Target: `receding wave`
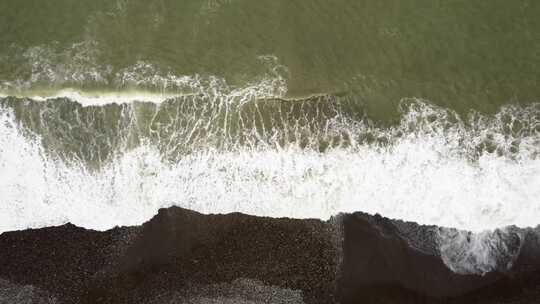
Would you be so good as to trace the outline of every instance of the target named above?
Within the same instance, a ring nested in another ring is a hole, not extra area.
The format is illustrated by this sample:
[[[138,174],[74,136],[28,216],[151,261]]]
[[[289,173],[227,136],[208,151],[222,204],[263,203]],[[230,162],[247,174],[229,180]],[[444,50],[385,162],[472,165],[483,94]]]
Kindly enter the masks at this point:
[[[88,228],[105,229],[118,225],[138,224],[150,218],[160,206],[178,205],[207,213],[242,212],[254,215],[327,218],[339,212],[359,210],[422,223],[478,231],[511,225],[532,226],[538,224],[540,209],[537,199],[540,194],[540,109],[538,103],[527,107],[506,106],[493,116],[474,113],[464,119],[450,110],[434,106],[422,100],[402,100],[401,121],[395,125],[381,126],[369,121],[346,100],[330,96],[298,101],[263,99],[244,90],[214,91],[210,94],[174,98],[160,104],[138,103],[86,107],[65,98],[37,102],[29,99],[3,98],[0,107],[0,155],[2,199],[2,231],[60,224],[68,221]]]

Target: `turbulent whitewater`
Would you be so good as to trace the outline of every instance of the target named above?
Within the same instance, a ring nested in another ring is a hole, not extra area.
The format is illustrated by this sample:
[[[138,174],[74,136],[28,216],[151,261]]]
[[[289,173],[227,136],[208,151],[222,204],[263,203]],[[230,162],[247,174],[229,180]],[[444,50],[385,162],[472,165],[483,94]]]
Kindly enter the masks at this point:
[[[1,97],[0,102],[0,231],[57,225],[68,222],[88,228],[103,230],[119,225],[136,225],[148,220],[161,207],[176,205],[206,213],[240,212],[263,216],[325,219],[340,212],[362,211],[398,219],[480,232],[510,225],[536,226],[540,217],[540,104],[503,106],[496,114],[482,114],[472,111],[465,116],[423,100],[405,97],[400,103],[400,120],[392,124],[372,122],[352,97],[327,95],[296,100],[284,98],[287,88],[286,80],[276,73],[268,75],[244,87],[235,87],[216,77],[183,77],[190,82],[190,94],[170,95],[156,93],[118,92],[89,94],[73,90],[42,96]]]

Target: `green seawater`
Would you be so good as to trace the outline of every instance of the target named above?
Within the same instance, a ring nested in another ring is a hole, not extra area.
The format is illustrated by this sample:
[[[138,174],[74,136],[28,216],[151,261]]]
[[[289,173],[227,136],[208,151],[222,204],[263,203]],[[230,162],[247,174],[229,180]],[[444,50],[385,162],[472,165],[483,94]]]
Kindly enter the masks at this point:
[[[525,0],[508,1],[500,0],[377,0],[257,0],[94,0],[90,1],[70,0],[2,0],[0,4],[0,83],[9,83],[5,91],[27,91],[61,87],[74,87],[86,90],[119,90],[110,80],[115,73],[144,61],[175,75],[211,75],[225,79],[231,86],[243,86],[266,74],[268,67],[260,61],[261,56],[275,56],[287,81],[287,98],[304,98],[315,95],[347,96],[364,107],[371,117],[382,120],[397,119],[397,104],[404,98],[419,98],[465,114],[472,109],[484,112],[495,112],[504,104],[515,103],[526,104],[538,101],[540,92],[540,2]],[[49,66],[76,65],[82,70],[108,71],[101,81],[94,81],[87,75],[75,81],[58,83],[47,79],[37,79],[22,89],[16,87],[16,82],[29,79],[48,61]],[[31,61],[42,60],[40,67]]]

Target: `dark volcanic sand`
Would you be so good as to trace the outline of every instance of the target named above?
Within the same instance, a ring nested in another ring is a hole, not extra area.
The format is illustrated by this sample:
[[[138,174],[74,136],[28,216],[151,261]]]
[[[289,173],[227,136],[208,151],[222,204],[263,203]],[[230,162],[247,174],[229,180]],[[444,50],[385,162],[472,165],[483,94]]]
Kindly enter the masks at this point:
[[[540,303],[540,242],[537,230],[521,230],[520,250],[510,270],[482,275],[462,275],[454,273],[443,263],[436,245],[436,228],[382,218],[361,213],[340,215],[328,221],[266,218],[238,214],[220,215],[205,215],[175,207],[162,210],[150,221],[139,227],[124,227],[102,232],[87,230],[70,225],[40,229],[3,233],[0,237],[0,303],[278,303],[536,303]]]

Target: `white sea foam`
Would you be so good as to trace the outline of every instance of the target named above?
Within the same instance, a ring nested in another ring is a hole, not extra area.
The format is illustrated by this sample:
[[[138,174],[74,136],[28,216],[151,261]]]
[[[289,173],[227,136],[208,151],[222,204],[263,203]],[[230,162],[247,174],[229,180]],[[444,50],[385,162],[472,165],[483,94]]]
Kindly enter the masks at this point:
[[[63,98],[78,102],[84,106],[91,106],[113,104],[117,104],[132,103],[138,101],[144,102],[161,103],[167,100],[181,96],[177,94],[142,92],[135,92],[119,93],[115,92],[91,94],[73,89],[64,89],[51,94],[39,95],[15,95],[16,97],[23,98],[28,98],[37,101],[45,101],[54,99]],[[5,94],[4,97],[8,97]]]
[[[15,71],[9,79],[0,79],[0,89],[5,90],[25,90],[31,88],[36,85],[46,85],[50,86],[67,84],[78,85],[85,83],[100,84],[107,84],[109,76],[112,72],[112,67],[108,65],[103,65],[98,63],[99,50],[97,42],[90,40],[73,44],[65,49],[59,49],[58,45],[54,44],[46,45],[39,45],[24,49],[15,45],[9,46],[9,54],[2,59],[3,64]]]
[[[0,79],[0,97],[13,96],[41,101],[58,98],[68,98],[85,106],[102,105],[113,103],[128,103],[139,101],[159,103],[175,97],[193,94],[209,95],[216,92],[248,98],[256,94],[258,98],[281,97],[286,93],[284,74],[288,73],[286,68],[280,64],[274,55],[262,55],[258,57],[260,63],[267,68],[266,74],[260,75],[259,79],[240,88],[231,88],[223,78],[212,76],[190,75],[180,75],[167,68],[143,61],[138,61],[124,68],[114,68],[109,64],[99,62],[100,50],[99,44],[94,39],[72,44],[66,48],[61,48],[57,45],[39,45],[24,49],[17,46],[10,46],[11,54],[0,59],[4,65],[16,65],[10,68],[17,71],[7,79]],[[96,88],[103,88],[102,92],[95,92]]]
[[[117,93],[119,92],[101,93],[96,93],[94,94],[81,91],[74,89],[63,89],[50,94],[43,94],[39,95],[31,94],[14,94],[13,96],[20,98],[27,98],[41,102],[60,98],[78,102],[84,106],[91,106],[113,104],[121,104],[137,102],[137,101],[144,102],[161,103],[169,99],[176,98],[183,95],[165,93],[137,92]],[[9,96],[7,94],[2,94],[0,98]]]
[[[117,72],[112,80],[112,84],[117,88],[138,88],[134,90],[124,90],[93,92],[74,88],[52,89],[42,89],[42,92],[33,92],[32,87],[38,80],[44,77],[41,72],[36,72],[30,80],[16,81],[17,85],[10,82],[0,83],[0,98],[11,96],[22,98],[29,98],[36,101],[45,101],[60,98],[65,98],[79,103],[84,106],[131,103],[137,101],[144,102],[161,103],[169,99],[190,95],[198,95],[225,100],[233,100],[237,103],[241,100],[248,101],[254,98],[258,99],[282,97],[286,94],[287,90],[283,76],[279,74],[284,67],[278,64],[276,57],[265,55],[259,57],[260,61],[269,66],[268,74],[262,75],[260,79],[242,87],[236,88],[229,86],[225,79],[213,76],[199,76],[176,75],[169,72],[165,73],[153,65],[142,61],[130,67]],[[59,77],[57,71],[48,71],[46,80],[52,83],[57,82],[61,84],[72,84],[71,78],[59,80],[54,80]],[[83,82],[87,79],[83,77]]]
[[[353,148],[336,148],[323,153],[291,146],[283,148],[261,149],[240,148],[233,151],[203,150],[189,154],[174,163],[164,161],[156,147],[145,145],[119,155],[108,164],[96,171],[87,170],[83,164],[56,159],[44,152],[38,138],[32,139],[24,135],[9,110],[2,109],[0,116],[0,187],[2,194],[0,201],[0,231],[55,225],[69,221],[80,226],[97,229],[106,229],[118,225],[136,225],[148,220],[160,207],[178,205],[206,213],[243,212],[249,214],[279,217],[314,218],[326,218],[342,211],[362,211],[422,223],[478,231],[511,225],[536,226],[540,217],[540,160],[524,151],[521,158],[511,159],[504,155],[484,153],[474,161],[454,151],[445,135],[410,134],[402,137],[389,147],[358,145]]]
[[[504,272],[510,270],[521,250],[522,244],[524,237],[524,232],[514,227],[506,227],[506,228],[474,233],[446,228],[440,228],[438,237],[440,253],[443,261],[452,271],[462,274],[479,273],[483,274],[492,271]]]

